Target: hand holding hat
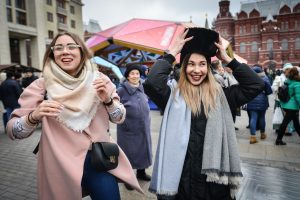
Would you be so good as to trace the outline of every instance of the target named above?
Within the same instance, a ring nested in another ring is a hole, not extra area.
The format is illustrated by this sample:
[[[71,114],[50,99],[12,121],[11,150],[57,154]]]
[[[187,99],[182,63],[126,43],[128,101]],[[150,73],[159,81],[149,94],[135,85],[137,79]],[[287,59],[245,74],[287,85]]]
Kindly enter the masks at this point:
[[[175,41],[169,48],[168,53],[174,56],[175,57],[180,53],[182,49],[186,42],[187,42],[193,39],[193,36],[189,37],[186,38],[187,32],[188,34],[189,29],[186,29],[186,30],[178,35]]]
[[[232,60],[232,58],[230,58],[226,51],[226,46],[225,46],[222,38],[221,37],[220,35],[219,37],[219,41],[217,42],[215,42],[216,47],[217,45],[218,50],[216,54],[217,58],[225,62],[226,62],[226,64],[230,63]]]

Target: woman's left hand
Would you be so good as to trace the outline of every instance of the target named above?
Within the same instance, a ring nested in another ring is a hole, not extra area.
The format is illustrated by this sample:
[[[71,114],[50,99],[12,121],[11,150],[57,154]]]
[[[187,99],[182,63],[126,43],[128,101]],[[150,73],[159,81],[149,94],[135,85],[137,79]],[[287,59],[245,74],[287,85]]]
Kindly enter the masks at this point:
[[[217,58],[223,61],[227,64],[231,62],[232,60],[232,58],[230,58],[226,51],[226,48],[222,42],[222,39],[220,35],[219,38],[219,42],[217,43],[215,42],[216,47],[217,45],[218,50],[217,55],[216,53]]]
[[[109,82],[109,80],[106,80],[102,78],[97,78],[93,83],[93,85],[97,92],[98,97],[100,98],[102,102],[107,103],[111,100],[111,95],[109,90],[107,86]]]

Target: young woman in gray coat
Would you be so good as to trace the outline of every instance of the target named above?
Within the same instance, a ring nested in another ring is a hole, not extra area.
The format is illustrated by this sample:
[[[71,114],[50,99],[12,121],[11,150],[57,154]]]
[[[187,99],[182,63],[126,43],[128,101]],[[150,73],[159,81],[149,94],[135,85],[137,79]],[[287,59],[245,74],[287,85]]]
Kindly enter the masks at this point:
[[[145,169],[152,165],[152,147],[150,131],[150,111],[148,103],[148,97],[145,95],[143,85],[141,84],[140,77],[142,73],[142,69],[140,65],[132,65],[127,67],[124,75],[127,81],[123,82],[117,91],[117,92],[121,99],[121,103],[125,106],[126,110],[126,118],[123,124],[118,124],[117,129],[117,142],[123,150],[127,156],[133,168],[133,169],[137,169],[137,178],[143,180],[148,181],[152,180],[150,176],[146,174]],[[127,185],[125,185],[127,189],[132,189]]]

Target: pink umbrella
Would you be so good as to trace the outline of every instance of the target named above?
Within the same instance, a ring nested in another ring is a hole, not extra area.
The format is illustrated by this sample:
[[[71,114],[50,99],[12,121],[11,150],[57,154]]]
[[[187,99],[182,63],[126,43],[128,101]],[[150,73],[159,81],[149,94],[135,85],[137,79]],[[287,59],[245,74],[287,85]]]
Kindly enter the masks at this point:
[[[98,34],[96,34],[90,38],[86,41],[86,45],[92,50],[100,49],[104,48],[110,44],[107,39],[107,38],[102,36]]]
[[[104,48],[109,45],[109,42],[119,46],[124,47],[146,51],[158,54],[163,54],[174,41],[176,35],[182,31],[187,27],[195,27],[195,25],[191,23],[186,23],[166,21],[157,20],[141,19],[133,19],[113,27],[100,32],[86,42],[87,46],[95,52]]]

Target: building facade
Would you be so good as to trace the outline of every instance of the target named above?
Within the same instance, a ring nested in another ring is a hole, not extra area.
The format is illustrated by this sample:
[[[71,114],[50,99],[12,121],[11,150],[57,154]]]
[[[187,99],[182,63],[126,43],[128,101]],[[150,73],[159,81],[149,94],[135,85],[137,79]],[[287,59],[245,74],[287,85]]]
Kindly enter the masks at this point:
[[[0,0],[0,47],[0,64],[18,63],[24,65],[31,66],[37,68],[42,68],[42,61],[45,50],[57,33],[65,31],[76,33],[83,39],[82,3],[81,0]]]
[[[269,0],[247,1],[241,2],[241,7],[239,12],[234,17],[230,12],[230,0],[221,0],[219,3],[219,13],[214,23],[214,29],[220,32],[223,37],[231,41],[233,48],[237,54],[247,59],[249,66],[257,63],[261,64],[265,67],[280,68],[285,63],[289,62],[296,66],[300,64],[300,0]]]
[[[91,37],[102,30],[97,20],[91,19],[88,20],[90,21],[86,24],[84,24],[84,41],[88,40]]]

